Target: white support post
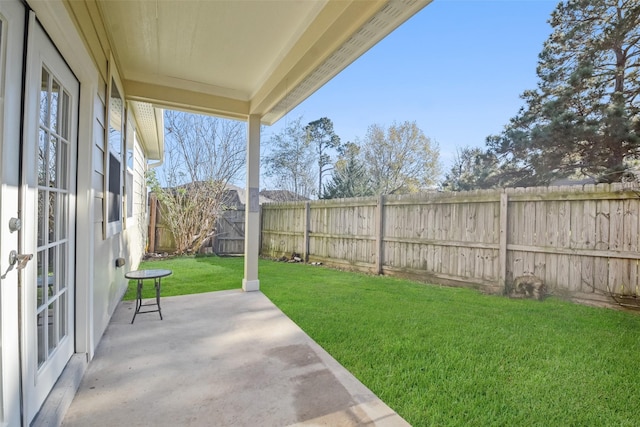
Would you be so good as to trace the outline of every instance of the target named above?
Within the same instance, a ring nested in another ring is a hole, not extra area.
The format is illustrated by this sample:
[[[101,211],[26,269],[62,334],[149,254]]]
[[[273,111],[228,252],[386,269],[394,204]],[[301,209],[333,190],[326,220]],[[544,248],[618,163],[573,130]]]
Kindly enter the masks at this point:
[[[260,135],[261,117],[257,115],[250,115],[248,122],[247,147],[247,172],[245,206],[245,246],[244,275],[242,287],[245,292],[255,291],[259,291],[258,266],[258,262],[260,235],[259,179],[260,169]]]

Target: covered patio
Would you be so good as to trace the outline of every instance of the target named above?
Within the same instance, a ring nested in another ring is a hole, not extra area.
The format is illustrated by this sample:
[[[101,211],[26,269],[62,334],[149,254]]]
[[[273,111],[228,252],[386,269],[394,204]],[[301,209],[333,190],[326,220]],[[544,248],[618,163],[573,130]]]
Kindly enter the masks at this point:
[[[65,427],[130,425],[179,426],[270,426],[305,425],[354,426],[404,426],[408,424],[361,383],[309,337],[260,292],[246,293],[234,290],[164,298],[162,304],[164,321],[155,313],[139,314],[134,324],[130,323],[134,308],[134,301],[124,301],[120,303],[85,374],[79,390],[63,422]]]
[[[218,1],[183,2],[177,1],[162,1],[116,2],[101,0],[84,0],[67,4],[81,33],[97,35],[86,40],[96,60],[110,63],[120,76],[127,100],[157,111],[167,108],[247,121],[247,134],[245,242],[245,273],[242,283],[243,291],[257,291],[260,287],[257,268],[259,225],[260,127],[275,123],[391,32],[426,6],[432,0],[410,0]]]
[[[56,3],[33,1],[33,9],[54,40],[64,41],[71,26],[96,68],[98,82],[90,88],[95,99],[97,117],[101,118],[114,90],[123,96],[131,121],[138,124],[140,136],[156,135],[160,138],[141,138],[145,169],[163,163],[163,108],[200,113],[247,122],[244,273],[238,291],[162,299],[164,321],[149,313],[130,324],[133,302],[117,302],[119,291],[96,295],[89,286],[85,294],[78,292],[77,324],[86,325],[81,309],[86,306],[86,317],[92,319],[94,307],[117,307],[112,318],[101,316],[96,327],[87,332],[78,327],[75,355],[68,364],[76,379],[66,390],[70,395],[89,361],[80,390],[64,420],[64,425],[230,425],[237,426],[314,424],[329,425],[403,425],[407,424],[319,347],[261,293],[258,270],[260,145],[261,126],[275,123],[432,0],[196,1],[150,1],[64,0]],[[87,182],[96,183],[87,194],[95,206],[107,206],[92,195],[103,195],[108,181],[87,168]],[[60,418],[66,406],[53,402],[41,408],[37,423]],[[108,240],[115,254],[129,237],[122,234]],[[104,148],[98,143],[86,157],[102,158]],[[74,49],[60,42],[62,55],[74,58]],[[89,142],[95,120],[84,120]],[[109,281],[124,291],[124,277]],[[100,269],[88,278],[100,277]],[[106,239],[98,233],[96,243]],[[137,268],[134,260],[127,271]],[[135,226],[123,231],[134,233]],[[58,384],[50,396],[56,396]]]
[[[253,0],[249,1],[143,0],[0,0],[0,159],[2,260],[10,253],[34,256],[32,262],[3,279],[0,295],[0,425],[18,426],[59,425],[83,376],[85,381],[67,420],[68,425],[283,425],[299,423],[351,424],[392,423],[399,419],[300,331],[261,295],[258,267],[261,127],[278,121],[383,38],[426,6],[432,0]],[[130,326],[130,303],[119,302],[127,288],[126,273],[137,269],[145,249],[147,213],[146,171],[164,162],[164,108],[201,113],[246,122],[245,238],[243,275],[234,293],[165,299],[163,321],[146,314]],[[53,291],[43,292],[43,277],[56,278]]]

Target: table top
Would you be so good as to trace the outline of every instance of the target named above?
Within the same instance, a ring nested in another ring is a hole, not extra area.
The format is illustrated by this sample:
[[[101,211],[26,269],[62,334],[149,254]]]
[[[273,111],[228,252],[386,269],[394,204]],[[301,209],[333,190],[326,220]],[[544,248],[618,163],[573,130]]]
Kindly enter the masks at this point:
[[[168,276],[172,274],[172,270],[160,269],[150,269],[146,270],[138,270],[129,272],[125,274],[125,278],[132,279],[152,279],[164,277]]]

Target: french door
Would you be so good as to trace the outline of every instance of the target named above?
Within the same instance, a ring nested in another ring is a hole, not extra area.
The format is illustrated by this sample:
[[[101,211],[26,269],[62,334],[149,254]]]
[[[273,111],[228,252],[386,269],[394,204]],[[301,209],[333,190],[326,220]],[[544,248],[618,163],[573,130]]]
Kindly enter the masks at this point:
[[[21,291],[23,312],[21,318],[23,412],[28,423],[32,420],[55,383],[74,351],[75,204],[78,100],[79,96],[79,83],[34,17],[30,20],[26,82],[21,197],[23,208],[23,253],[33,255],[33,260],[27,264],[22,277]]]
[[[21,251],[18,227],[19,212],[20,162],[20,134],[23,66],[25,7],[19,0],[0,0],[0,277],[0,426],[17,426],[21,423],[20,382],[21,374],[19,344],[19,296],[18,274],[15,268],[10,269],[9,256],[12,251]]]

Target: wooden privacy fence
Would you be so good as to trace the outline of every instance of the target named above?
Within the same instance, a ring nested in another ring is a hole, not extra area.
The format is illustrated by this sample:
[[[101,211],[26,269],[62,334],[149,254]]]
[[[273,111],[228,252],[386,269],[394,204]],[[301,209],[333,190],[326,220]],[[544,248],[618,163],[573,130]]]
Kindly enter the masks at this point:
[[[240,209],[231,209],[223,211],[218,218],[216,222],[215,231],[214,235],[203,242],[200,252],[209,253],[215,253],[219,255],[235,255],[244,253],[244,218],[245,216],[243,204]],[[177,246],[172,233],[166,224],[162,216],[162,209],[155,196],[151,194],[149,200],[150,207],[149,224],[149,238],[147,252],[166,252],[171,253],[175,252]]]
[[[440,283],[481,285],[498,292],[513,278],[527,273],[541,277],[552,292],[611,293],[638,296],[640,254],[638,250],[640,243],[639,229],[640,197],[637,187],[619,184],[495,190],[456,193],[439,193],[273,204],[264,204],[262,210],[262,255],[277,257],[297,252],[306,259],[378,273],[402,274]]]

